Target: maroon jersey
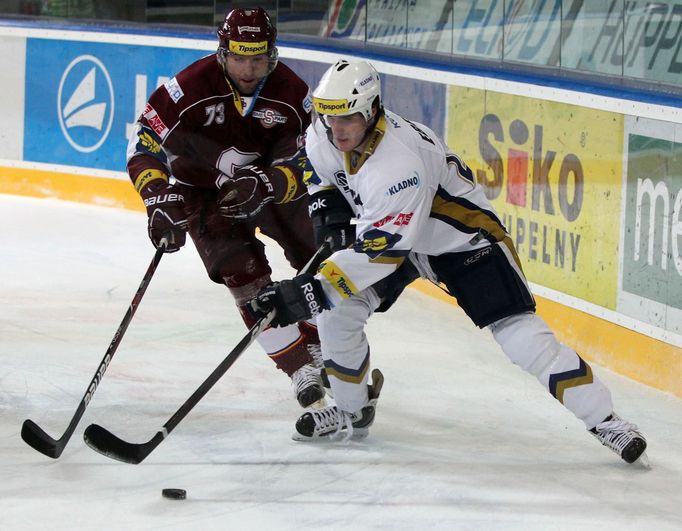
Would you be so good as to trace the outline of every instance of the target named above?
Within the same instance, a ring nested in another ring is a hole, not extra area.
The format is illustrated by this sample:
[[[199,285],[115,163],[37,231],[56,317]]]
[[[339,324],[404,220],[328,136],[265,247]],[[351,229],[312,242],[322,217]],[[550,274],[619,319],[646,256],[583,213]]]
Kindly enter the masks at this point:
[[[303,143],[304,132],[310,122],[310,95],[308,87],[290,68],[280,62],[253,97],[241,97],[226,79],[214,53],[190,65],[154,92],[150,98],[128,147],[128,170],[133,183],[141,170],[156,169],[172,175],[181,183],[189,186],[217,190],[225,176],[232,176],[235,169],[252,163],[264,168],[293,157]]]

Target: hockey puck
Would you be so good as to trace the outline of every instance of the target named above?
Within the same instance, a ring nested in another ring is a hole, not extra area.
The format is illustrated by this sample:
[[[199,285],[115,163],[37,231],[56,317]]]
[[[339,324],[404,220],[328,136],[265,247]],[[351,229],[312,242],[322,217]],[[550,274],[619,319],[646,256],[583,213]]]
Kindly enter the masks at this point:
[[[182,489],[172,488],[167,488],[162,490],[163,497],[170,499],[178,500],[182,500],[186,499],[186,490]]]

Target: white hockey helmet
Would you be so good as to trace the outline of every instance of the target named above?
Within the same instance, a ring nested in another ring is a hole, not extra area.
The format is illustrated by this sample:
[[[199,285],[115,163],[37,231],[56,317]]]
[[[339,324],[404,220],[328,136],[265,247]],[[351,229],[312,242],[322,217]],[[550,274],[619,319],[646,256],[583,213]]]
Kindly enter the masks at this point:
[[[318,115],[345,116],[360,112],[369,123],[372,117],[372,107],[376,99],[381,108],[381,84],[378,72],[370,63],[364,60],[339,60],[325,72],[313,94],[313,106]]]

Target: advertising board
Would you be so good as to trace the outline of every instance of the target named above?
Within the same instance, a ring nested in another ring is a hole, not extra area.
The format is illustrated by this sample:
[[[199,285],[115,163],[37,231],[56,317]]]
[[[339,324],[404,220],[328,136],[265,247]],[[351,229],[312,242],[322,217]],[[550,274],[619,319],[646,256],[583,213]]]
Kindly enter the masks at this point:
[[[671,123],[649,120],[638,120],[629,118],[626,123],[627,153],[624,175],[625,198],[624,203],[624,229],[622,233],[622,279],[617,310],[627,315],[678,334],[682,333],[682,127]]]
[[[202,51],[108,43],[99,43],[28,38],[26,43],[25,131],[22,160],[118,171],[125,171],[125,154],[130,129],[144,107],[144,103],[153,89],[169,80],[177,71],[207,53]]]
[[[448,143],[472,168],[513,239],[527,275],[531,281],[610,309],[615,309],[618,266],[618,245],[620,220],[623,122],[622,115],[565,104],[466,88],[451,86],[449,92],[448,117]]]

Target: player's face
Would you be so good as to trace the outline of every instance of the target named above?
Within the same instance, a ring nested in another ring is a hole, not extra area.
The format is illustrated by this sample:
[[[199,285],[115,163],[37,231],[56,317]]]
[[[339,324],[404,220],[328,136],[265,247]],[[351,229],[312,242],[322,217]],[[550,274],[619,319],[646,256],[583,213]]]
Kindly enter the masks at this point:
[[[325,119],[331,130],[334,145],[342,152],[350,152],[361,144],[364,138],[369,125],[361,113],[356,113],[348,116],[326,116]]]
[[[261,80],[267,75],[269,66],[269,60],[267,54],[249,56],[230,54],[226,58],[227,71],[229,78],[236,84],[237,88],[242,95],[252,95]]]

